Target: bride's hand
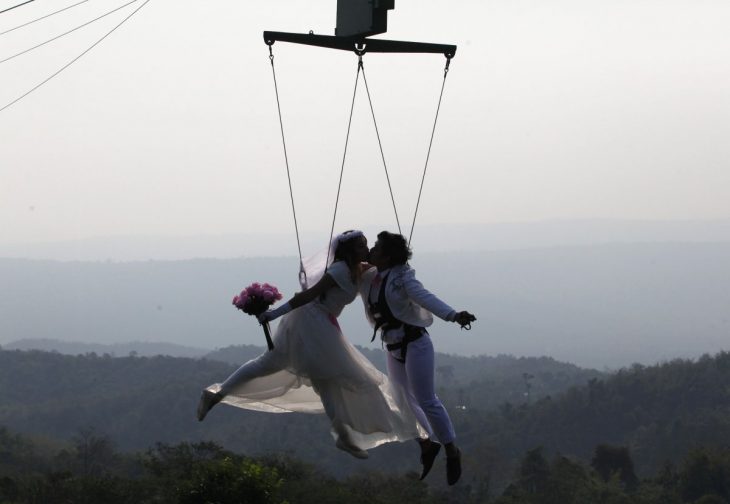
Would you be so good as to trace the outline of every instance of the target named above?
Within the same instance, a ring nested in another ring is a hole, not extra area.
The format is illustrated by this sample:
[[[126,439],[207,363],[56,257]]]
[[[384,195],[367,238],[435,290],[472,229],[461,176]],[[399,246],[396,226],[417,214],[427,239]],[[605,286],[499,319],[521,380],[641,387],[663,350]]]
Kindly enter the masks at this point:
[[[373,265],[367,262],[361,262],[360,265],[360,272],[361,274],[370,269],[375,267]]]
[[[272,321],[289,312],[293,309],[290,303],[286,303],[273,310],[268,310],[264,312],[257,316],[258,321],[262,324]]]

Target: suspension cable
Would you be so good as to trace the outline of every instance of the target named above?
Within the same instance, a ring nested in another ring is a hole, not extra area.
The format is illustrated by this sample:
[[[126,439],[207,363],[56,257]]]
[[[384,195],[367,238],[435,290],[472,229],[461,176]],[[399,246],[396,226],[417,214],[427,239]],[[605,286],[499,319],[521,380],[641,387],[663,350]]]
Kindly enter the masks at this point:
[[[17,57],[41,47],[62,37],[70,34],[76,31],[118,11],[138,1],[139,0],[132,0],[103,14],[72,29],[36,45],[4,59],[0,60],[0,64],[4,63]]]
[[[409,247],[412,238],[421,197],[424,183],[429,160],[438,118],[446,81],[446,78],[448,74],[451,57],[447,55],[447,59],[444,71],[442,84],[432,130],[424,167],[415,210],[408,242]]]
[[[330,250],[329,242],[330,244],[332,242],[340,194],[343,176],[346,157],[350,134],[354,108],[358,85],[360,72],[362,71],[364,77],[364,70],[362,60],[362,55],[358,55],[358,62],[355,82],[346,136],[344,150],[342,160],[337,192],[335,205],[331,228],[330,237],[328,244],[328,252],[325,267],[329,264]]]
[[[27,26],[67,10],[89,1],[90,0],[81,0],[81,1],[58,10],[51,13],[22,24],[15,27],[2,32],[0,32],[0,36],[1,36],[16,30]]]
[[[357,69],[341,166],[329,240],[330,245],[333,238],[348,147],[360,73],[362,73],[381,156],[398,229],[399,233],[402,233],[391,182],[388,171],[381,139],[362,59],[365,50],[357,46],[355,51],[358,56]],[[265,40],[269,48],[269,57],[271,64],[279,119],[290,194],[291,203],[300,262],[300,283],[303,287],[307,288],[307,280],[304,268],[292,186],[282,118],[280,101],[274,63],[274,57],[272,47],[274,40]],[[410,246],[414,230],[431,152],[451,59],[452,55],[446,55],[447,60],[445,65],[442,83],[430,138],[416,205],[408,241]],[[328,247],[325,269],[329,261],[332,250]]]
[[[36,0],[27,0],[19,4],[13,6],[9,8],[3,9],[5,10],[0,11],[0,14],[2,14],[9,11],[17,8],[32,2]]]
[[[363,67],[363,78],[367,93],[369,103],[377,138],[384,169],[393,207],[399,234],[402,234],[401,228],[396,207],[395,200],[385,158],[381,139],[379,134],[379,130],[374,111],[374,109],[364,69]]]
[[[126,17],[84,51],[47,78],[17,98],[10,102],[0,108],[0,113],[38,89],[62,72],[89,52],[121,26],[146,5],[151,0],[144,0],[144,2]]]
[[[283,122],[278,87],[275,70],[273,48],[273,41],[265,41],[269,48],[269,57],[271,65],[279,121],[286,168],[292,210],[300,264],[299,279],[301,284],[305,286],[307,282],[306,273],[304,269],[298,225],[291,178]]]

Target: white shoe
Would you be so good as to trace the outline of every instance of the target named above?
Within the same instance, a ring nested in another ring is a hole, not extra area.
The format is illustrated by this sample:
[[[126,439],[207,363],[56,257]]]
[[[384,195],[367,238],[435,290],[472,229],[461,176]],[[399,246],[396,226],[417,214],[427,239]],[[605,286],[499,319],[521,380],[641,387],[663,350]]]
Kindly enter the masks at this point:
[[[207,414],[217,403],[221,401],[223,397],[219,393],[215,393],[210,391],[206,389],[202,392],[197,409],[197,417],[198,421],[203,421],[203,420]]]
[[[339,437],[336,442],[336,447],[346,452],[359,459],[366,459],[370,457],[367,451],[363,450],[356,446],[347,443]]]

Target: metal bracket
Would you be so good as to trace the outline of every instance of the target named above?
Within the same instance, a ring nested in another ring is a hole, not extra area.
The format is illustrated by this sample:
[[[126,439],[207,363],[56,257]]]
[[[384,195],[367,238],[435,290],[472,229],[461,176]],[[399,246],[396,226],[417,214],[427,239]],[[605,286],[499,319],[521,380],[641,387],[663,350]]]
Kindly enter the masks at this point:
[[[341,50],[352,51],[361,56],[367,52],[388,53],[428,53],[443,54],[449,60],[455,56],[457,45],[451,45],[377,39],[371,39],[364,37],[343,37],[323,35],[264,31],[263,36],[265,43],[270,46],[277,41],[322,47]]]

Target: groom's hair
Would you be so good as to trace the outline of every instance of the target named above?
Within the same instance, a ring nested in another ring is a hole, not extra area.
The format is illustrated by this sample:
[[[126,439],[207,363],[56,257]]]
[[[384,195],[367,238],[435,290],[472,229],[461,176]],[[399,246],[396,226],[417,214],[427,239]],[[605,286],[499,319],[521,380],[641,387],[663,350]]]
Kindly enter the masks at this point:
[[[402,235],[388,232],[389,231],[383,231],[376,236],[382,245],[384,254],[390,258],[393,265],[399,265],[404,264],[412,257],[412,252],[406,240]]]

